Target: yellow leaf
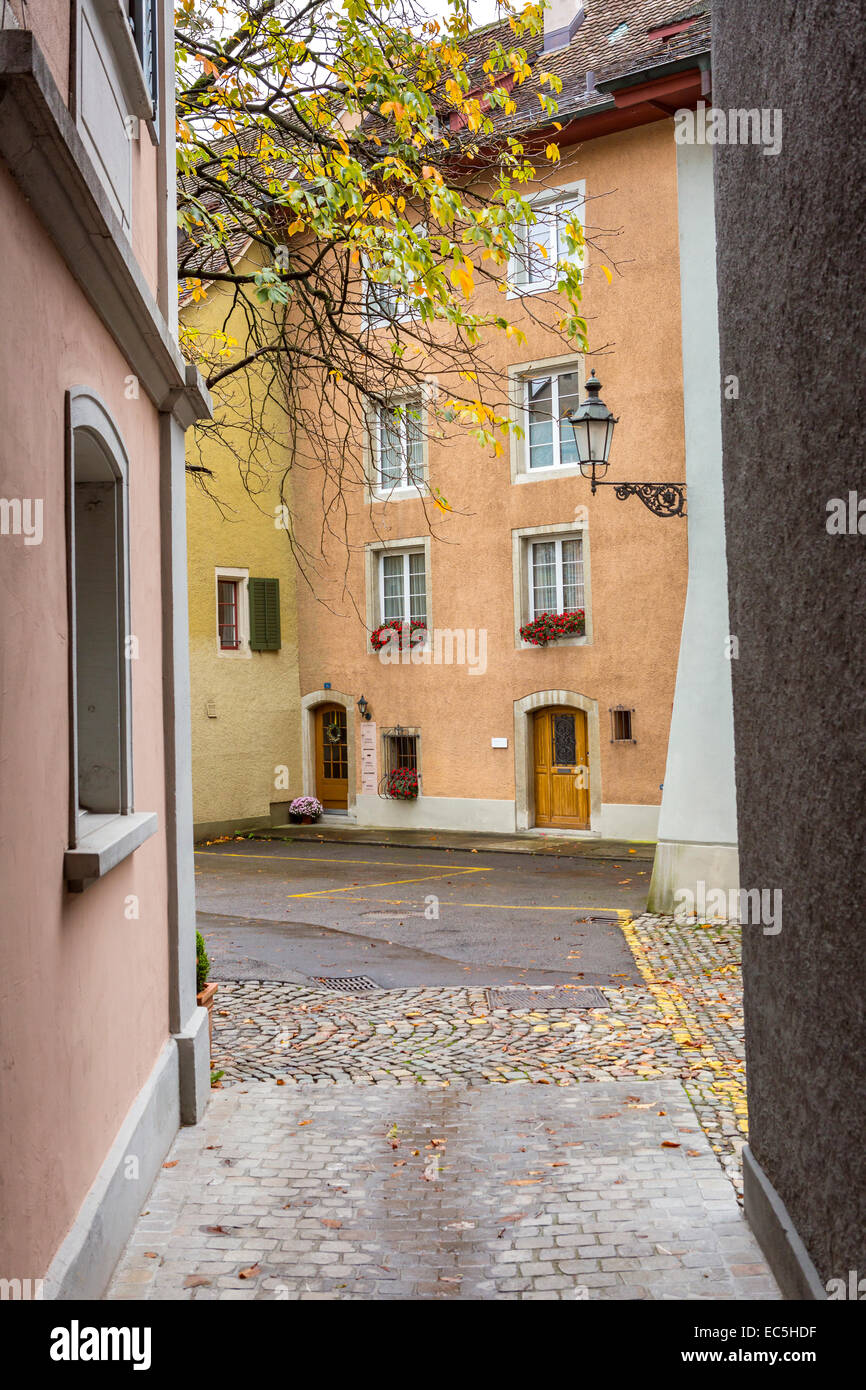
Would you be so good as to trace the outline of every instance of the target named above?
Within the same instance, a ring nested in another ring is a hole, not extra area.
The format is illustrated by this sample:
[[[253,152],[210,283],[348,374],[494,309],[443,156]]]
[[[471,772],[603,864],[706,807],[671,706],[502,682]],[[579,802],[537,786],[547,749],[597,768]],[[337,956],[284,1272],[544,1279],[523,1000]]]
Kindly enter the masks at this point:
[[[560,152],[558,146],[555,144],[551,143],[546,147],[545,154],[547,159],[557,163],[560,158]]]
[[[609,284],[612,282],[612,273],[607,266],[602,264],[601,267],[602,271],[606,278]]]
[[[452,283],[458,283],[463,294],[467,298],[474,292],[474,281],[471,264],[466,260],[462,266],[455,266],[451,272]]]

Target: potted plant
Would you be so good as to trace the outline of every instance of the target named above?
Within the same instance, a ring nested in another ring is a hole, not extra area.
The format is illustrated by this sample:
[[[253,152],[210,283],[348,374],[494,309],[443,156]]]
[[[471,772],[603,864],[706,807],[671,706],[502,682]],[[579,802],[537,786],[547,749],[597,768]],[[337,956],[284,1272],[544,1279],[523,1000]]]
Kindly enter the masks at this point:
[[[536,618],[520,627],[520,637],[531,645],[544,646],[561,638],[572,636],[581,636],[585,634],[585,611],[580,609],[562,613],[548,612],[539,614]]]
[[[303,823],[308,824],[317,821],[323,813],[323,806],[317,798],[311,795],[293,799],[289,808],[289,818],[291,823]]]
[[[208,1012],[209,1039],[212,1046],[212,1035],[213,1001],[218,987],[215,982],[208,983],[208,977],[210,969],[210,961],[207,953],[204,939],[198,930],[196,936],[196,968],[197,1004],[201,1007],[205,1007]]]
[[[419,794],[419,783],[417,770],[413,768],[401,767],[390,772],[385,779],[385,795],[395,799],[416,799]]]

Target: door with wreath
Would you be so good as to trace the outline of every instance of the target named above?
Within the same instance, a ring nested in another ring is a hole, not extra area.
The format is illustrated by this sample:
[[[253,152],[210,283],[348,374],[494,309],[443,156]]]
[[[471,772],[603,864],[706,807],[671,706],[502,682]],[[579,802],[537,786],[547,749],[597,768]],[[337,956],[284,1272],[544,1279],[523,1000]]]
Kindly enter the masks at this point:
[[[346,710],[342,706],[326,705],[318,708],[316,712],[316,794],[325,810],[346,810],[348,806],[348,762]]]

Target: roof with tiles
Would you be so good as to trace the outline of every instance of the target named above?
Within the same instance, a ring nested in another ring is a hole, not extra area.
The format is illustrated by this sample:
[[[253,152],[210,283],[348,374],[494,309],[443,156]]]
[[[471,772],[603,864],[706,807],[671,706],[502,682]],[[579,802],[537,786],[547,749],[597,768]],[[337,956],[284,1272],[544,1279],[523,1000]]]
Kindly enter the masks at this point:
[[[561,78],[563,86],[557,99],[559,121],[586,115],[609,106],[611,98],[597,87],[630,74],[644,72],[706,53],[710,50],[711,0],[698,0],[684,7],[681,0],[586,0],[584,20],[568,45],[545,55],[542,35],[516,41],[507,22],[497,22],[474,32],[465,42],[469,83],[477,77],[478,89],[490,84],[482,70],[492,42],[500,40],[506,47],[523,46],[533,75],[511,91],[516,109],[510,116],[495,115],[497,129],[507,133],[524,132],[551,126],[551,119],[538,104],[538,73],[549,72]],[[227,249],[232,262],[239,260],[250,244],[250,235],[240,228],[231,235]],[[221,251],[208,251],[197,261],[202,272],[226,266],[226,257]],[[188,283],[181,292],[181,308],[189,304],[194,296]],[[191,245],[185,238],[179,247],[179,254],[189,256]],[[222,145],[236,143],[228,140],[215,143],[215,154]],[[187,260],[187,274],[195,274]],[[595,79],[587,84],[587,72]]]
[[[533,75],[511,91],[517,110],[508,118],[496,122],[501,128],[526,130],[551,124],[537,102],[537,73],[549,72],[562,79],[562,92],[557,98],[558,118],[583,114],[606,104],[610,99],[596,87],[631,72],[646,70],[710,51],[711,0],[698,0],[685,8],[680,0],[586,0],[584,19],[568,46],[545,55],[542,35],[515,41],[507,23],[495,23],[469,37],[465,46],[471,57],[466,70],[471,82],[477,74],[479,88],[486,80],[481,70],[492,40],[500,40],[505,45],[523,45]],[[669,27],[683,25],[687,26],[669,34]],[[587,73],[595,79],[587,86]]]

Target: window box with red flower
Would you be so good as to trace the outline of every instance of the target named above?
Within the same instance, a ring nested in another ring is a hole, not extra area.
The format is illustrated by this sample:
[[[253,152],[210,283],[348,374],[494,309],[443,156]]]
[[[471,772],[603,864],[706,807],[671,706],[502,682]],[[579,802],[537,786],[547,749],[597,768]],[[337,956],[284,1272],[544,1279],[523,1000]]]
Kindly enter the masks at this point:
[[[427,630],[426,620],[414,619],[409,622],[396,618],[388,620],[372,631],[370,635],[371,646],[376,652],[392,644],[402,651],[405,645],[410,648],[420,644],[415,638],[415,634],[419,632],[426,634]]]
[[[585,636],[585,610],[577,609],[572,611],[560,613],[546,612],[539,614],[536,618],[520,627],[520,635],[523,640],[534,646],[545,646],[562,638]]]

